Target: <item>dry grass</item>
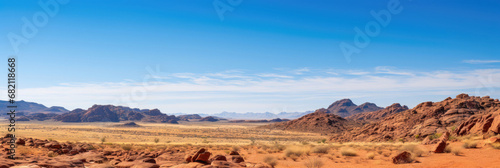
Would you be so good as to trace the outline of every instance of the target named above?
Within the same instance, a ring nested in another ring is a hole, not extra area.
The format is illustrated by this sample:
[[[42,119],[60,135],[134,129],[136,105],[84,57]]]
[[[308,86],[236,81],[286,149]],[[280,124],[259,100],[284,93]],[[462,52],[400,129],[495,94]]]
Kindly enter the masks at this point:
[[[311,148],[307,146],[291,146],[285,149],[284,153],[286,157],[292,157],[292,159],[295,155],[295,157],[299,157],[303,155],[303,154],[308,155],[310,154]]]
[[[269,156],[265,156],[263,159],[263,162],[273,167],[274,168],[278,163],[277,159],[276,158],[276,157],[268,155]]]
[[[402,151],[406,151],[412,153],[412,155],[419,157],[420,157],[425,153],[425,149],[424,151],[418,144],[407,144],[403,145],[400,149]]]
[[[293,143],[308,142],[317,142],[328,137],[315,133],[294,132],[279,130],[259,129],[255,127],[267,124],[265,123],[257,123],[203,122],[180,122],[180,124],[154,123],[148,123],[136,122],[142,127],[113,127],[121,123],[116,123],[96,122],[91,124],[85,123],[70,123],[39,121],[32,121],[28,122],[19,122],[18,126],[24,129],[15,136],[26,137],[35,137],[41,139],[52,139],[61,142],[72,141],[70,142],[103,143],[108,143],[122,144],[127,143],[157,145],[165,145],[170,144],[183,145],[189,143],[195,145],[205,145],[208,143],[201,143],[205,140],[211,145],[240,145],[247,144],[253,140],[260,143],[266,144],[270,144],[276,141],[282,144],[288,145]],[[0,134],[4,135],[8,133],[7,126],[0,125]]]
[[[322,146],[315,146],[312,150],[313,153],[320,153],[327,154],[330,148],[331,147],[324,145],[320,145]]]
[[[357,156],[357,154],[356,150],[352,149],[354,148],[346,147],[342,147],[340,150],[341,155],[346,156]]]
[[[321,159],[315,157],[313,158],[309,158],[305,161],[304,165],[308,168],[320,168],[324,166],[323,160],[322,162]]]
[[[451,153],[454,155],[458,156],[462,154],[462,149],[464,148],[460,147],[454,147],[451,149]]]
[[[47,154],[48,157],[54,157],[58,156],[58,154],[52,151],[49,151]]]
[[[367,154],[367,158],[371,160],[373,160],[375,156],[375,153],[371,152]]]
[[[21,155],[23,156],[32,155],[34,154],[34,150],[24,146],[19,145],[21,146],[17,146],[16,152]]]
[[[463,147],[468,149],[469,148],[476,148],[478,144],[478,141],[472,140],[465,140],[463,146]]]
[[[500,149],[500,143],[496,142],[498,143],[493,143],[491,144],[492,148],[496,149]]]

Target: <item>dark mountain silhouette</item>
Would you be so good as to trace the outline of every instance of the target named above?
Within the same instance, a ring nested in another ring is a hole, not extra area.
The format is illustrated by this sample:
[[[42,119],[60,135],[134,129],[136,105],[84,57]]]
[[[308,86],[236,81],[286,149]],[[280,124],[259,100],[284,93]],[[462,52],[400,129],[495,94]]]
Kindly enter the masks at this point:
[[[56,113],[60,114],[63,113],[68,112],[68,110],[62,107],[56,106],[49,107],[49,108],[41,104],[36,103],[32,102],[28,102],[21,100],[16,102],[17,108],[15,113],[19,116],[26,115],[37,113],[42,113],[46,114],[51,113]],[[0,115],[5,115],[9,112],[9,108],[0,108]],[[0,100],[0,106],[2,107],[6,107],[10,105],[11,105],[8,101],[4,101]]]
[[[328,112],[328,113],[332,113],[337,115],[341,117],[347,117],[356,114],[365,112],[369,112],[379,110],[384,108],[379,107],[373,103],[366,102],[358,106],[355,104],[349,99],[343,99],[337,101],[333,103],[327,108]]]
[[[162,123],[178,123],[179,119],[172,115],[170,116],[162,113],[157,109],[148,110],[146,109],[141,110],[137,109],[132,109],[128,107],[108,105],[95,105],[90,108],[86,110],[76,109],[68,113],[62,114],[54,117],[55,120],[65,122],[108,122],[131,121],[153,122]]]

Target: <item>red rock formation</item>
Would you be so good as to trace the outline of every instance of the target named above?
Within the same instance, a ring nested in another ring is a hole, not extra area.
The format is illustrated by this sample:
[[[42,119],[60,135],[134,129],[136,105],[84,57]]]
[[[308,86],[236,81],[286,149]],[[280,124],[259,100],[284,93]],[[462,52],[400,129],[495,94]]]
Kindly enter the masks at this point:
[[[335,114],[341,117],[345,117],[360,113],[374,111],[383,109],[379,107],[372,103],[365,103],[358,106],[355,104],[349,99],[343,99],[337,101],[333,103],[327,108],[328,112]]]
[[[328,113],[327,114],[328,110],[324,109],[319,109],[312,113],[308,114],[298,119],[290,121],[271,124],[266,126],[260,127],[262,128],[275,129],[288,130],[308,132],[332,133],[337,133],[342,132],[346,130],[356,124],[334,114]]]
[[[371,112],[368,112],[356,114],[345,118],[348,119],[359,121],[375,121],[383,118],[390,115],[398,113],[409,109],[408,108],[407,106],[402,106],[398,103],[395,103],[383,109]]]
[[[379,121],[369,124],[364,125],[363,127],[357,128],[332,136],[332,141],[377,141],[396,140],[403,139],[412,140],[417,136],[423,138],[433,134],[446,132],[448,128],[460,125],[456,131],[460,135],[464,135],[473,132],[483,133],[489,131],[493,132],[498,131],[498,121],[494,119],[498,114],[493,112],[500,110],[500,102],[488,97],[472,97],[465,94],[460,94],[454,99],[448,98],[440,102],[425,102],[418,105],[415,108],[387,116]],[[478,122],[480,126],[474,127]],[[473,115],[479,117],[473,117],[469,119]],[[464,121],[466,123],[459,124]]]

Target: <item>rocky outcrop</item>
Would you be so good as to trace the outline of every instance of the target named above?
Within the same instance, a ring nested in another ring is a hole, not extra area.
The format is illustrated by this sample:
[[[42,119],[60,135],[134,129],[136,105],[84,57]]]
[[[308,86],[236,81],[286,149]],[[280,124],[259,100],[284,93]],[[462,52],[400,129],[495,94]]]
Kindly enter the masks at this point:
[[[208,116],[206,117],[205,117],[199,120],[200,121],[202,121],[215,122],[220,120],[212,116]]]
[[[376,121],[381,119],[387,116],[398,113],[409,109],[408,108],[407,106],[402,106],[398,103],[395,103],[383,109],[371,112],[360,113],[345,118],[347,119],[359,121]]]
[[[190,114],[186,115],[180,115],[178,116],[179,120],[184,121],[188,121],[194,119],[198,119],[198,120],[202,118],[200,115],[196,114]]]
[[[493,132],[498,131],[498,120],[494,120],[499,115],[495,112],[500,109],[500,101],[486,97],[476,97],[465,94],[460,94],[453,99],[449,97],[440,102],[427,102],[421,103],[412,109],[407,110],[387,116],[381,120],[344,132],[332,136],[331,140],[336,141],[381,141],[405,139],[406,140],[412,140],[416,137],[424,138],[435,133],[443,133],[454,127],[458,127],[454,132],[460,135],[465,135],[471,133],[475,133]]]
[[[382,109],[383,108],[379,107],[372,103],[365,103],[358,106],[355,104],[349,99],[343,99],[335,102],[330,105],[327,109],[329,113],[332,113],[341,117],[347,117],[355,114],[374,111]]]
[[[500,134],[500,110],[490,113],[480,114],[474,115],[469,118],[458,126],[455,132],[457,135],[478,134],[490,134],[494,135],[496,134]]]
[[[329,134],[330,133],[338,133],[347,130],[351,127],[353,127],[356,123],[347,120],[341,117],[334,114],[328,113],[328,110],[324,109],[319,109],[312,113],[304,116],[298,119],[290,121],[277,123],[272,124],[260,127],[261,128],[274,129],[287,130],[307,132],[316,132]]]
[[[402,152],[396,156],[392,158],[394,164],[399,164],[410,163],[414,162],[414,161],[412,157],[411,153],[407,152],[408,151],[404,151]]]
[[[175,166],[173,166],[178,168],[191,167],[200,167],[204,166],[209,167],[232,167],[230,168],[236,167],[234,168],[243,167],[255,167],[257,166],[261,168],[270,168],[270,166],[267,166],[263,164],[259,164],[247,163],[242,156],[240,156],[238,152],[234,151],[231,151],[227,157],[222,155],[216,155],[211,158],[210,159],[211,153],[209,152],[203,148],[202,148],[198,150],[198,151],[191,155],[187,155],[184,160],[188,163]]]

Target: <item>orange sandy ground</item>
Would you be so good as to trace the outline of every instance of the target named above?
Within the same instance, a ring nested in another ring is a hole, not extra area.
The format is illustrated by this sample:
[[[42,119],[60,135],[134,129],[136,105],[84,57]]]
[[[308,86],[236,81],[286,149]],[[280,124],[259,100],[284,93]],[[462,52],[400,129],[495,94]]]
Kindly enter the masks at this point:
[[[276,153],[271,155],[279,158],[277,168],[308,168],[303,164],[313,157],[318,157],[324,164],[322,168],[345,167],[359,168],[360,167],[384,167],[404,167],[427,168],[442,168],[457,167],[470,168],[477,167],[500,168],[500,150],[492,148],[488,146],[481,145],[477,148],[473,149],[462,149],[462,155],[456,156],[450,153],[442,153],[438,154],[430,152],[425,154],[421,157],[415,159],[421,163],[401,164],[397,165],[392,163],[392,159],[399,151],[392,151],[390,156],[386,157],[377,153],[374,159],[368,159],[366,156],[369,151],[357,150],[358,156],[342,156],[339,151],[333,151],[328,154],[312,154],[306,157],[302,157],[294,161],[289,158],[284,157],[282,153]],[[257,154],[253,153],[251,154],[246,154],[245,158],[249,161],[258,162],[262,162],[263,157],[271,154]],[[458,142],[449,144],[453,146],[460,146],[464,143]],[[421,146],[430,151],[433,145]],[[390,152],[388,149],[386,152]]]

